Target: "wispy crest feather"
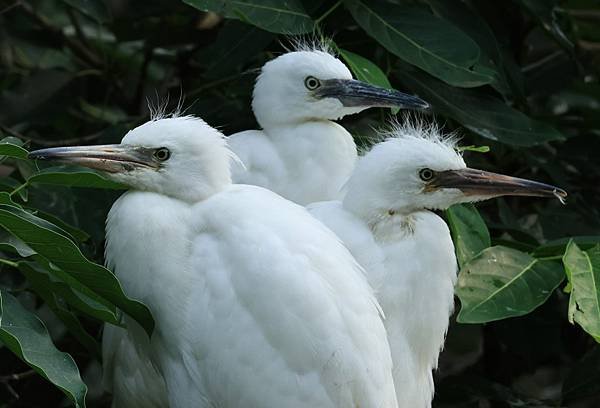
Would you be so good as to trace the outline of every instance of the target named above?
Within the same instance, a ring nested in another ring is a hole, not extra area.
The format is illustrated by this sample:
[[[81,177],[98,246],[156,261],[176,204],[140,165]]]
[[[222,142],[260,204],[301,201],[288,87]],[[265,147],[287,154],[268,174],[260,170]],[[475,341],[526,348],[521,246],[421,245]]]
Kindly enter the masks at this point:
[[[316,33],[308,34],[291,36],[286,38],[288,44],[281,43],[282,47],[288,52],[293,52],[304,51],[313,52],[318,51],[330,54],[335,57],[336,55],[335,48],[332,43],[332,39]]]
[[[185,101],[185,96],[182,89],[176,106],[173,111],[169,112],[167,110],[168,106],[170,102],[170,96],[168,93],[165,98],[161,99],[157,92],[156,97],[156,104],[149,98],[146,99],[151,121],[154,121],[166,118],[174,118],[181,117],[185,116],[186,109],[183,108]]]
[[[393,138],[399,139],[403,138],[424,139],[437,144],[448,149],[457,150],[457,145],[460,139],[460,135],[455,131],[445,133],[440,125],[434,120],[428,121],[421,115],[413,113],[404,113],[400,119],[392,118],[385,127],[376,131],[376,140],[371,140],[375,143],[381,142]]]

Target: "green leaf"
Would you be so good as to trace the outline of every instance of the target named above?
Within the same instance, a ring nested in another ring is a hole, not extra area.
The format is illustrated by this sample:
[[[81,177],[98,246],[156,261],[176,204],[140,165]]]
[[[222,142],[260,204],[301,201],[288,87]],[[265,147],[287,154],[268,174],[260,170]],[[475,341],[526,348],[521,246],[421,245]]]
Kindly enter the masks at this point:
[[[78,368],[71,356],[56,349],[43,323],[33,314],[21,306],[17,299],[4,290],[0,290],[0,341],[9,349],[42,376],[62,390],[72,401],[76,407],[85,407],[85,398],[88,389],[81,379]]]
[[[464,323],[481,323],[524,315],[531,312],[545,301],[560,284],[564,278],[563,270],[558,262],[535,259],[529,255],[514,249],[500,246],[496,246],[484,250],[461,269],[456,287],[456,294],[460,299],[462,306],[457,321]]]
[[[48,287],[52,287],[52,292],[60,296],[70,305],[74,308],[94,318],[116,325],[120,325],[119,318],[112,304],[106,305],[106,301],[74,279],[64,271],[58,269],[48,262],[38,258],[36,261],[46,269],[35,267],[31,264],[23,262],[18,263],[19,269],[27,278],[31,282],[43,282],[43,286]]]
[[[338,51],[353,73],[356,79],[378,86],[389,89],[393,89],[385,73],[375,64],[367,59],[359,55],[343,49],[338,48]],[[392,113],[395,114],[399,111],[399,108],[392,108]]]
[[[59,218],[51,214],[45,212],[38,209],[29,209],[33,214],[55,225],[61,229],[65,232],[69,234],[69,238],[71,238],[75,241],[82,243],[88,241],[90,235],[84,231],[73,226],[63,221]]]
[[[209,46],[201,49],[194,57],[194,60],[206,67],[204,75],[208,78],[213,78],[217,79],[234,72],[243,66],[243,64],[264,50],[267,45],[273,41],[275,35],[260,29],[255,26],[250,25],[234,20],[228,20],[220,30],[216,41]]]
[[[97,341],[85,331],[77,317],[63,305],[64,301],[71,303],[75,295],[69,286],[61,282],[56,282],[51,279],[50,275],[42,271],[33,264],[25,262],[19,262],[19,270],[25,275],[33,290],[37,293],[64,324],[72,335],[84,346],[97,357],[100,357],[100,347]]]
[[[202,11],[211,11],[229,18],[233,18],[254,25],[267,31],[284,34],[300,34],[310,32],[314,29],[314,23],[299,0],[287,0],[283,2],[276,0],[182,0],[186,3]]]
[[[12,206],[20,208],[22,208],[21,206],[13,201],[10,194],[6,192],[0,192],[0,204],[3,204]]]
[[[485,223],[476,208],[471,204],[459,204],[451,207],[445,212],[453,239],[457,256],[458,262],[461,267],[470,260],[482,251],[491,245],[490,235]]]
[[[106,178],[102,175],[92,170],[70,166],[58,166],[44,169],[30,177],[27,181],[30,184],[44,184],[57,185],[71,187],[101,188],[108,189],[127,189],[123,185],[112,181]]]
[[[27,244],[40,255],[57,266],[78,282],[88,288],[101,297],[113,303],[140,323],[150,336],[154,325],[150,312],[145,305],[129,298],[125,295],[120,284],[115,276],[110,271],[103,267],[87,260],[76,245],[57,227],[50,223],[23,210],[5,205],[0,205],[0,225]]]
[[[465,151],[471,151],[475,152],[486,153],[490,151],[490,147],[488,146],[480,146],[471,145],[467,146],[461,146],[456,149],[460,152]]]
[[[480,57],[478,63],[490,69],[494,74],[494,81],[490,84],[497,90],[504,95],[509,95],[512,86],[512,90],[520,93],[520,89],[511,80],[505,73],[505,60],[512,57],[503,55],[501,48],[492,30],[484,18],[464,2],[450,2],[438,0],[426,0],[437,15],[453,24],[472,38],[478,45],[481,51]]]
[[[0,156],[5,156],[20,159],[27,159],[28,151],[21,147],[21,145],[14,143],[15,138],[10,137],[0,140]]]
[[[585,331],[591,335],[598,341],[600,341],[600,244],[597,245],[586,251],[582,251],[574,242],[570,242],[567,246],[563,259],[565,270],[571,286],[571,290],[568,316],[571,323],[577,322]]]
[[[22,241],[1,228],[0,231],[0,250],[13,252],[24,258],[37,254],[34,250]]]
[[[433,15],[426,9],[387,3],[379,0],[372,1],[346,0],[345,4],[357,22],[366,32],[399,58],[424,70],[451,85],[463,87],[474,87],[491,83],[494,79],[494,71],[477,64],[480,54],[479,46],[468,36],[451,24]]]
[[[340,54],[351,70],[357,79],[365,82],[385,88],[391,89],[392,87],[386,75],[377,65],[365,58],[359,55],[343,49],[338,49]]]
[[[518,146],[532,146],[552,140],[565,139],[560,133],[548,125],[531,119],[519,111],[511,108],[498,99],[483,93],[477,90],[457,89],[414,69],[405,63],[396,72],[403,82],[421,97],[426,100],[442,113],[453,118],[472,131],[486,138],[507,144]]]
[[[568,244],[572,241],[581,249],[586,250],[596,245],[600,244],[600,236],[576,236],[574,237],[566,237],[550,241],[538,247],[532,255],[539,258],[557,256],[563,257]]]

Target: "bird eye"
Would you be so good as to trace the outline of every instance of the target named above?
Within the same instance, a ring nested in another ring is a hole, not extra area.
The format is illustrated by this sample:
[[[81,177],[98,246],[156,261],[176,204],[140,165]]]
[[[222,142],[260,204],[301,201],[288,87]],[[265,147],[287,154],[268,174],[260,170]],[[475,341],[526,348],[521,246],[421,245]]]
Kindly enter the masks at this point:
[[[169,159],[171,155],[171,153],[168,148],[163,147],[155,150],[153,154],[154,158],[159,161],[163,162]]]
[[[434,177],[435,173],[434,171],[428,168],[424,168],[419,171],[419,177],[424,181],[429,181]]]
[[[318,88],[321,85],[319,80],[316,78],[311,76],[307,76],[309,77],[306,77],[304,83],[306,88],[310,90],[314,90]]]

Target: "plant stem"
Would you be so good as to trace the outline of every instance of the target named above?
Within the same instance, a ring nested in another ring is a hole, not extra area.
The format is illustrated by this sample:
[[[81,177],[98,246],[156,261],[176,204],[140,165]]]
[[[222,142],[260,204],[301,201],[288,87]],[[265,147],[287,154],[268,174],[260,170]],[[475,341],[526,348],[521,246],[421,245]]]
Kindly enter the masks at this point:
[[[0,258],[0,264],[4,264],[10,266],[14,268],[18,268],[18,263],[13,261],[7,260],[9,259]],[[4,377],[0,377],[0,381],[1,383],[1,379]]]
[[[13,190],[10,194],[9,193],[10,197],[12,197],[21,190],[29,185],[30,184],[26,181],[18,187]]]
[[[317,25],[319,24],[326,18],[336,9],[337,9],[342,2],[341,0],[338,0],[333,6],[323,13],[320,17],[316,19],[315,24]]]

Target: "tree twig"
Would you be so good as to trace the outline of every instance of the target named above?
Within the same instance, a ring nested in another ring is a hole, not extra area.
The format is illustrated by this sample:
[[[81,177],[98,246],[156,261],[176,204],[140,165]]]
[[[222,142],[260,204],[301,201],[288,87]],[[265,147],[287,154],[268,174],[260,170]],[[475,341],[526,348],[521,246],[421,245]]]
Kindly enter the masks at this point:
[[[17,381],[28,378],[36,374],[36,370],[31,369],[24,372],[19,373],[15,373],[7,375],[0,376],[0,383],[6,383],[10,381]]]
[[[68,145],[79,144],[92,141],[102,137],[103,131],[98,132],[91,134],[79,137],[63,139],[53,140],[49,140],[41,139],[25,135],[12,129],[6,125],[0,124],[0,129],[4,131],[12,136],[16,137],[24,141],[30,141],[35,143],[41,146],[47,146],[47,147]]]
[[[102,60],[95,54],[78,41],[64,34],[60,28],[54,26],[43,16],[37,13],[31,5],[27,2],[22,0],[19,4],[24,12],[30,16],[39,26],[50,33],[65,44],[70,49],[80,58],[93,67],[102,67],[103,65]]]

